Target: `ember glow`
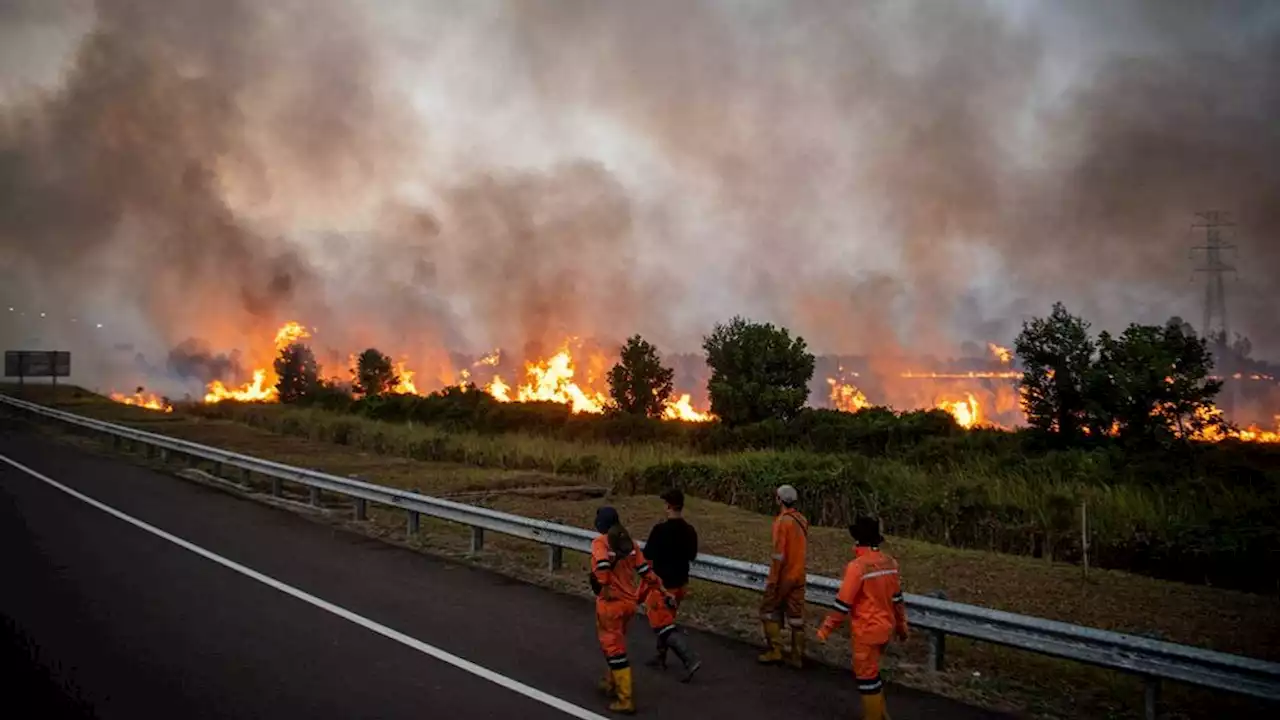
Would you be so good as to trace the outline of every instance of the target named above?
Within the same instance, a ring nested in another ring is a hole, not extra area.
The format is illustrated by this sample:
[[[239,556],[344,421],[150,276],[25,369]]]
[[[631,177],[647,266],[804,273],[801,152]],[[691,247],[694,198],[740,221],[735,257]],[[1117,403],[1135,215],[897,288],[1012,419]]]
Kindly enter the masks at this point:
[[[168,413],[173,412],[173,407],[157,395],[140,391],[130,395],[114,392],[109,395],[110,399],[118,403]]]
[[[846,379],[843,368],[840,368],[840,378],[827,378],[826,382],[830,385],[829,401],[832,408],[845,412],[855,412],[871,406],[864,393]],[[857,377],[856,373],[852,376]]]

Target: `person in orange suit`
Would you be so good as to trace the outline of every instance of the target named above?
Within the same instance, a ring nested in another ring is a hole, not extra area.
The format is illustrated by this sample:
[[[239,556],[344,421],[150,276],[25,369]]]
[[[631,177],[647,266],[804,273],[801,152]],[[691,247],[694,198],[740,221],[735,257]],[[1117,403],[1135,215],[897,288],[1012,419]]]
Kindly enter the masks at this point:
[[[897,561],[878,549],[883,540],[877,518],[861,517],[849,529],[855,543],[855,558],[847,564],[836,601],[836,609],[827,616],[818,631],[818,639],[822,642],[843,623],[846,616],[851,617],[851,643],[854,675],[861,695],[864,720],[884,720],[887,716],[883,694],[883,682],[880,676],[880,659],[892,635],[905,641],[909,633]]]
[[[806,557],[808,521],[795,507],[798,497],[797,491],[791,485],[781,485],[774,494],[781,509],[772,526],[773,553],[761,608],[761,618],[768,648],[758,659],[760,663],[773,664],[784,660],[781,636],[781,627],[784,615],[791,632],[791,653],[784,658],[795,668],[802,668],[804,649],[804,614],[806,579]]]
[[[638,604],[646,600],[649,594],[658,593],[666,598],[667,606],[674,606],[676,602],[665,593],[658,578],[621,523],[617,511],[609,506],[598,508],[594,527],[601,534],[593,539],[591,550],[592,569],[588,579],[596,596],[596,622],[598,639],[608,665],[608,672],[600,687],[615,700],[608,707],[613,712],[631,714],[635,712],[633,693],[632,672],[627,654],[626,637],[627,628],[636,613]]]

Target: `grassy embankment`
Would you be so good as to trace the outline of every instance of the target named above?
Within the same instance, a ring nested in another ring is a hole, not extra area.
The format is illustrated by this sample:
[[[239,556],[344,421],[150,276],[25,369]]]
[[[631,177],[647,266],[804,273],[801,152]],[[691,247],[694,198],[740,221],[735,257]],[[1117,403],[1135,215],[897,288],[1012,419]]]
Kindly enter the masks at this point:
[[[1273,519],[1280,510],[1280,447],[1236,444],[1201,444],[1149,450],[1102,443],[1090,448],[1047,448],[1028,433],[959,430],[945,413],[917,413],[808,411],[791,423],[768,423],[742,428],[572,415],[563,407],[497,403],[481,393],[343,403],[344,412],[270,405],[223,404],[190,408],[206,418],[235,420],[273,431],[413,459],[513,471],[532,471],[586,477],[621,494],[653,494],[675,485],[688,494],[759,512],[773,512],[772,489],[784,481],[801,490],[801,509],[819,525],[844,526],[860,511],[881,514],[891,534],[950,546],[1079,562],[1082,556],[1080,506],[1087,506],[1091,565],[1182,581],[1272,593],[1280,586],[1280,564],[1274,562],[1280,539]]]
[[[183,411],[165,415],[117,405],[87,394],[75,399],[68,393],[57,401],[69,410],[261,456],[439,495],[496,491],[470,500],[513,512],[587,527],[598,501],[536,497],[501,490],[626,485],[627,468],[691,457],[686,449],[663,444],[641,447],[587,445],[530,437],[453,435],[428,428],[401,426],[290,408],[227,406],[217,411],[284,431],[269,432],[243,424]],[[905,582],[912,592],[943,590],[955,600],[1274,659],[1280,657],[1279,606],[1275,598],[1161,581],[1118,572],[1093,571],[1086,582],[1077,567],[1028,558],[949,548],[895,537],[889,545],[903,562]],[[1112,673],[955,639],[948,646],[949,671],[938,675],[921,671],[924,643],[918,638],[895,650],[895,680],[993,706],[1021,709],[1040,716],[1063,716],[1084,711],[1095,717],[1131,717],[1140,710],[1141,690],[1137,681]],[[750,559],[766,558],[769,518],[725,503],[693,500],[689,512],[700,528],[706,552]],[[562,573],[544,573],[540,549],[522,541],[491,537],[482,556],[471,559],[524,578],[581,594],[581,562],[570,560]],[[689,608],[691,620],[698,625],[755,638],[752,594],[699,584]],[[835,575],[848,556],[848,537],[836,528],[814,528],[810,571]],[[464,530],[441,523],[425,523],[423,534],[408,543],[445,554],[462,554],[466,541]],[[652,496],[612,497],[632,528],[647,528],[661,512]],[[372,508],[369,521],[356,528],[400,543],[404,538],[402,513]],[[1214,694],[1183,688],[1169,688],[1167,704],[1197,716],[1219,699]],[[427,462],[404,456],[424,442],[459,453],[454,462]],[[585,447],[600,461],[588,475],[546,471],[580,463]],[[830,662],[845,663],[843,642],[815,652]],[[333,422],[346,428],[346,445],[334,444]],[[1227,707],[1239,713],[1253,709],[1248,703],[1229,699]]]

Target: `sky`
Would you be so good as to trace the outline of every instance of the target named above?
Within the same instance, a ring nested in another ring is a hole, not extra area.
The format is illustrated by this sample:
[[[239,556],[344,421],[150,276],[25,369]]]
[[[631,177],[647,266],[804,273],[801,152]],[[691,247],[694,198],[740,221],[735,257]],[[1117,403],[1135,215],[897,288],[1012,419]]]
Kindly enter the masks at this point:
[[[282,1],[122,0],[0,0],[0,315],[11,305],[22,318],[0,318],[4,346],[36,342],[81,348],[85,371],[120,378],[137,373],[136,350],[162,375],[176,372],[163,358],[176,346],[253,353],[285,319],[314,325],[325,342],[354,351],[370,344],[426,362],[451,350],[537,352],[572,334],[614,343],[637,331],[669,351],[696,351],[711,326],[738,314],[787,325],[821,353],[954,356],[964,342],[1010,344],[1022,322],[1061,301],[1103,330],[1180,315],[1199,325],[1204,289],[1189,253],[1196,210],[1232,212],[1239,273],[1227,281],[1231,329],[1251,337],[1257,355],[1280,356],[1280,242],[1280,78],[1280,5],[1267,2],[1016,1],[984,2],[693,0]]]

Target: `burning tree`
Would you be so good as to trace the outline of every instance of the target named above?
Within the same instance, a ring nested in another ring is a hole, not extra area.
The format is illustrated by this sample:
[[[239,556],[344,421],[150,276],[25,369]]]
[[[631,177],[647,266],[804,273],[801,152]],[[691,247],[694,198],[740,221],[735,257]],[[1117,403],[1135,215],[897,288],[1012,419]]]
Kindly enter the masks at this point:
[[[368,348],[360,354],[353,372],[353,388],[357,393],[366,397],[378,397],[392,393],[400,384],[400,378],[391,358],[375,348]]]
[[[712,412],[729,425],[749,424],[770,419],[789,420],[805,406],[809,393],[808,384],[815,370],[815,356],[808,352],[804,338],[792,338],[787,330],[765,323],[753,323],[736,316],[727,324],[717,324],[712,333],[705,338],[703,345],[712,374],[708,384]]]
[[[1105,417],[1122,437],[1145,442],[1173,436],[1187,437],[1203,434],[1206,428],[1221,421],[1212,400],[1222,387],[1222,381],[1210,379],[1213,362],[1207,342],[1180,324],[1171,322],[1163,326],[1130,325],[1117,339],[1104,332],[1099,335],[1098,369],[1094,374],[1097,384],[1090,394],[1095,405],[1105,411]]]
[[[310,396],[320,387],[318,363],[310,347],[302,343],[292,342],[285,346],[280,352],[274,363],[274,368],[278,378],[276,387],[279,400],[285,403],[296,403]]]
[[[608,381],[613,404],[619,411],[627,414],[662,418],[673,389],[674,370],[663,366],[655,347],[638,335],[630,338],[620,351],[620,361],[608,372]]]
[[[1087,385],[1093,370],[1094,343],[1089,334],[1089,324],[1080,318],[1070,314],[1062,303],[1055,303],[1049,318],[1035,318],[1024,326],[1015,343],[1015,350],[1024,368],[1024,375],[1019,383],[1022,406],[1030,426],[1043,432],[1055,432],[1068,439],[1079,437],[1088,424],[1089,398]]]

